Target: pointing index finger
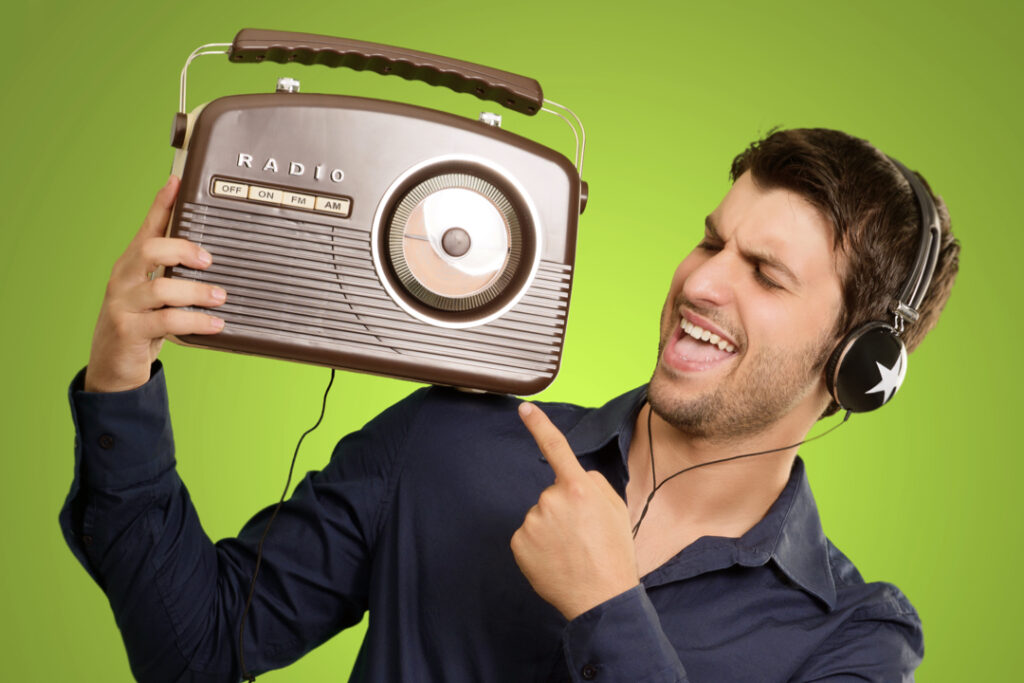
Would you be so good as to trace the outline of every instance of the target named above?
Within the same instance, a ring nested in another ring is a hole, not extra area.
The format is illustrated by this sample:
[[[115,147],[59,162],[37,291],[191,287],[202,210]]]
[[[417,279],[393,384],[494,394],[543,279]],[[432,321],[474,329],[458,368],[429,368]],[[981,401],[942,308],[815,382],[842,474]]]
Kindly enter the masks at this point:
[[[554,471],[557,479],[570,479],[586,474],[563,434],[537,406],[528,402],[522,402],[519,407],[519,414],[526,427],[530,432],[544,456]]]

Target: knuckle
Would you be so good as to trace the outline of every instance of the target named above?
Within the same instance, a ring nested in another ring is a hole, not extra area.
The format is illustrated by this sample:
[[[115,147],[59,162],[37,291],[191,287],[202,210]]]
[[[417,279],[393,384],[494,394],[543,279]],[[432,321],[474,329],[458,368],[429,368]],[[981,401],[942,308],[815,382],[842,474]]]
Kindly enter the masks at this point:
[[[521,528],[515,532],[509,542],[509,546],[517,563],[524,561],[529,555],[529,551],[530,543],[525,530]]]
[[[166,278],[159,277],[152,280],[149,284],[152,295],[156,301],[155,308],[159,308],[161,304],[171,296],[170,281]]]
[[[579,481],[574,480],[568,483],[567,488],[569,495],[576,499],[583,498],[586,494],[586,487]]]
[[[531,528],[534,528],[538,523],[538,517],[542,514],[540,503],[533,505],[527,512],[520,527],[517,531],[522,542],[529,533]]]
[[[152,264],[161,263],[165,261],[180,261],[185,250],[175,249],[175,242],[169,238],[161,236],[155,237],[151,237],[146,240],[147,248],[147,263]],[[165,265],[173,265],[171,262]]]
[[[541,438],[542,451],[549,452],[553,451],[560,447],[562,441],[555,435],[546,435]]]
[[[148,266],[155,262],[157,254],[158,244],[154,241],[158,238],[147,238],[140,243],[138,249],[138,257]]]
[[[122,340],[128,339],[131,335],[132,329],[128,316],[123,314],[112,314],[110,321],[110,327],[115,337]]]
[[[172,308],[162,308],[154,312],[162,327],[165,330],[173,324],[177,311]]]
[[[123,278],[126,268],[127,252],[116,260],[111,267],[108,282],[108,290]]]
[[[142,239],[141,239],[138,245],[138,251],[140,256],[147,257],[151,256],[158,243],[157,240],[160,238],[152,237],[147,237]]]

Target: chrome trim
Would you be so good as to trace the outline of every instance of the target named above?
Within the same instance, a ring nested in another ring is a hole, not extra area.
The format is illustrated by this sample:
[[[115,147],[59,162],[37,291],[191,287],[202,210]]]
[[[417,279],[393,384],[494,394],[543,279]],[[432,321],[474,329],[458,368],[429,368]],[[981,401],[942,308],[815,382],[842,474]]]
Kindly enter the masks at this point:
[[[452,329],[462,329],[483,325],[500,317],[516,306],[531,287],[538,271],[544,246],[542,224],[536,207],[523,186],[512,174],[489,160],[479,157],[455,154],[438,156],[423,161],[409,168],[392,183],[379,201],[375,212],[370,235],[372,261],[377,276],[390,298],[412,317],[431,325]],[[467,322],[454,322],[431,317],[409,306],[394,289],[385,275],[383,262],[378,243],[384,220],[384,209],[409,177],[427,167],[450,162],[464,162],[484,166],[504,179],[518,192],[530,215],[536,247],[534,257],[525,283],[518,293],[501,309],[485,317]]]
[[[586,139],[585,129],[581,120],[572,110],[565,106],[548,99],[543,99],[544,104],[556,107],[568,113],[576,123],[575,126],[566,116],[561,113],[542,106],[541,111],[557,116],[567,123],[572,131],[576,142],[576,151],[574,161],[578,174],[582,178]],[[579,133],[577,133],[577,125],[579,129]]]
[[[219,54],[229,54],[230,50],[215,50],[209,48],[230,48],[233,43],[209,43],[201,46],[195,49],[187,58],[181,71],[180,78],[179,103],[179,112],[186,113],[187,70],[192,61],[200,56]]]

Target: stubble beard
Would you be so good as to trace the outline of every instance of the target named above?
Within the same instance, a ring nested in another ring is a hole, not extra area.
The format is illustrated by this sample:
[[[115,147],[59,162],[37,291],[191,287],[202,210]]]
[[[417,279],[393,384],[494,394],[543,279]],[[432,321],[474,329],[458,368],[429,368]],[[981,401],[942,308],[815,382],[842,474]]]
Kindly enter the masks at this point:
[[[665,335],[659,343],[657,363],[648,388],[648,400],[655,414],[681,431],[694,437],[718,441],[727,441],[761,432],[787,414],[816,387],[831,349],[831,342],[824,337],[796,351],[777,348],[761,350],[755,358],[740,358],[748,363],[742,374],[730,373],[712,390],[690,398],[680,396],[666,370],[660,367],[660,359],[669,335]],[[813,358],[814,362],[808,367],[807,358]]]

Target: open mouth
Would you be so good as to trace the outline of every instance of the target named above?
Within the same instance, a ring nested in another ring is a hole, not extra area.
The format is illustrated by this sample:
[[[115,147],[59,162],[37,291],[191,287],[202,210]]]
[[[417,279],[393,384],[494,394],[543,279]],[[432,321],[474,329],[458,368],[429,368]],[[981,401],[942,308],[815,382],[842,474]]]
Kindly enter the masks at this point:
[[[713,346],[717,346],[719,350],[731,353],[735,353],[735,345],[731,343],[717,334],[711,332],[683,318],[680,326],[683,332],[687,335],[698,341],[704,342]]]
[[[666,360],[672,365],[680,369],[690,371],[708,369],[736,355],[736,346],[734,342],[683,317],[678,328],[666,350]]]

